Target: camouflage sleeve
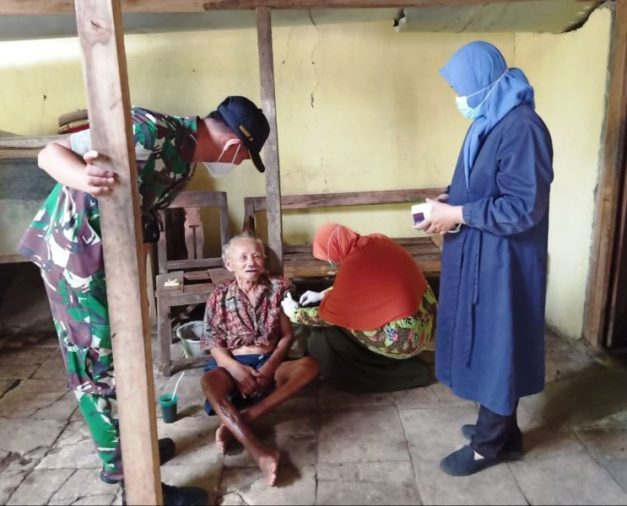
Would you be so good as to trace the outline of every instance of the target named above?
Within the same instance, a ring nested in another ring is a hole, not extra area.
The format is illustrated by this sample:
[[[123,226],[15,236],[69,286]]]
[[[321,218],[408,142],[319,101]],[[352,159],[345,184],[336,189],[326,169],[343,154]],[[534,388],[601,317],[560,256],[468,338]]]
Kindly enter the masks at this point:
[[[203,332],[200,341],[200,345],[203,350],[210,350],[213,348],[227,348],[227,334],[223,319],[220,316],[218,290],[214,290],[207,301],[203,324]]]
[[[136,160],[139,162],[145,161],[149,158],[156,146],[156,142],[158,126],[158,121],[154,113],[138,107],[134,107],[131,111]]]

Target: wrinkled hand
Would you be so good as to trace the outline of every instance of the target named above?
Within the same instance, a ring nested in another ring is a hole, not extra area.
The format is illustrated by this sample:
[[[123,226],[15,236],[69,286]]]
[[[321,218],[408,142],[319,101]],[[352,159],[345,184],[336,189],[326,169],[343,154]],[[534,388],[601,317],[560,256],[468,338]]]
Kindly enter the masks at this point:
[[[85,171],[84,191],[96,197],[108,195],[112,191],[112,187],[116,182],[116,174],[110,170],[102,168],[99,165],[107,161],[106,157],[93,150],[91,150],[84,154],[83,158],[86,164]]]
[[[266,364],[257,370],[257,375],[256,379],[257,385],[257,389],[254,393],[254,395],[260,395],[270,389],[274,382],[274,376],[275,370],[267,361]]]
[[[258,389],[257,377],[259,373],[255,368],[238,363],[234,363],[228,370],[233,378],[240,393],[245,397],[252,397]]]
[[[281,302],[281,305],[286,316],[290,319],[292,319],[295,313],[296,309],[298,309],[299,305],[292,297],[291,293],[287,291],[287,293]]]
[[[413,227],[418,230],[423,230],[429,234],[444,234],[456,228],[459,223],[463,223],[462,206],[452,206],[447,203],[436,200],[427,199],[427,201],[432,205],[430,218]]]
[[[302,305],[306,305],[319,303],[323,298],[323,292],[307,291],[300,296],[299,303]]]

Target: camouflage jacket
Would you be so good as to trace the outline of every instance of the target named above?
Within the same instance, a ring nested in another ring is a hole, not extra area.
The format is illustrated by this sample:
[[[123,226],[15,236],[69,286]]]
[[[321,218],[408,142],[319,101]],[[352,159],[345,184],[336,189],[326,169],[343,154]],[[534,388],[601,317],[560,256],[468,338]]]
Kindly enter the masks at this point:
[[[31,260],[49,275],[63,276],[73,288],[81,289],[94,272],[103,270],[102,249],[100,238],[100,215],[97,200],[89,194],[57,184],[44,202],[18,246],[18,251]],[[192,160],[197,138],[198,117],[182,117],[165,115],[140,108],[132,108],[132,117],[142,214],[166,207],[182,189],[191,177],[194,164]],[[91,148],[89,129],[69,136],[73,151],[81,156]]]

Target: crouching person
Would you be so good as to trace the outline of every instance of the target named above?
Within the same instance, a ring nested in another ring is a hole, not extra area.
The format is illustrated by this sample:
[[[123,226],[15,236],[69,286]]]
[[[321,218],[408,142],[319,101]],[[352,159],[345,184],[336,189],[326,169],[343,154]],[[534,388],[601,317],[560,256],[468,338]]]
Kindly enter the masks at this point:
[[[217,285],[207,301],[201,346],[213,354],[201,382],[207,401],[205,408],[210,415],[218,414],[222,422],[216,433],[216,442],[222,453],[233,436],[242,444],[261,469],[269,485],[275,485],[279,461],[279,451],[261,443],[251,429],[251,423],[292,396],[318,376],[318,365],[314,359],[307,357],[292,361],[283,361],[293,341],[291,325],[281,309],[281,300],[291,287],[290,281],[282,277],[269,277],[265,271],[265,248],[261,241],[245,233],[232,238],[224,247],[223,258],[226,268],[234,274],[235,279]]]

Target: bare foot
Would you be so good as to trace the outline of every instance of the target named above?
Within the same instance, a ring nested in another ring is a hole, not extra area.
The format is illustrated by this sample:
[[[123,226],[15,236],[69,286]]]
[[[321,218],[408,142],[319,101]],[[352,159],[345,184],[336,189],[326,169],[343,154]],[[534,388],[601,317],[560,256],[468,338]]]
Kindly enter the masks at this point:
[[[258,458],[258,464],[266,479],[268,486],[274,486],[277,478],[280,456],[280,452],[275,449],[264,454]]]
[[[232,438],[232,434],[227,427],[222,423],[216,430],[215,436],[216,440],[216,444],[221,454],[225,454],[227,450],[229,442]]]

